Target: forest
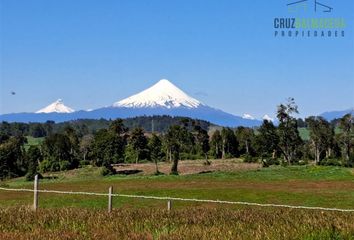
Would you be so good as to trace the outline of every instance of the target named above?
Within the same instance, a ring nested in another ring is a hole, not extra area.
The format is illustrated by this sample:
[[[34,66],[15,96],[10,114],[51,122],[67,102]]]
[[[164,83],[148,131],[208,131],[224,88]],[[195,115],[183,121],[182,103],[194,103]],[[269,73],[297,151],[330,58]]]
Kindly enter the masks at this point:
[[[125,119],[105,120],[82,120],[60,123],[49,121],[45,123],[12,123],[2,122],[0,126],[0,180],[22,176],[26,176],[26,180],[32,180],[35,174],[73,169],[88,165],[102,167],[102,175],[111,175],[117,173],[113,164],[124,163],[154,162],[156,166],[156,174],[159,174],[158,167],[158,162],[165,161],[171,163],[171,174],[178,174],[178,161],[186,159],[204,159],[204,165],[212,164],[212,160],[231,158],[240,158],[247,162],[261,162],[264,168],[273,165],[302,165],[309,164],[354,167],[354,122],[353,115],[349,114],[330,122],[321,117],[312,116],[305,119],[299,119],[294,116],[298,113],[298,107],[292,98],[285,103],[277,106],[277,124],[264,120],[261,126],[254,128],[239,127],[235,128],[219,127],[205,121],[181,117],[159,116],[148,116]],[[305,140],[300,137],[299,127],[305,127],[309,133],[309,139]],[[38,144],[32,144],[28,142],[29,137],[41,139]]]

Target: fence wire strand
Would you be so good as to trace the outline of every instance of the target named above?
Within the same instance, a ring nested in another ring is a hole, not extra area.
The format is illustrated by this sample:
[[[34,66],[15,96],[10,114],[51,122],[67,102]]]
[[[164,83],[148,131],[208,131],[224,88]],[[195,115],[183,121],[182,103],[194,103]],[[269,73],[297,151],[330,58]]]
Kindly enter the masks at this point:
[[[335,208],[317,207],[301,206],[278,204],[266,204],[250,202],[218,200],[202,199],[188,198],[168,197],[151,196],[141,195],[117,194],[110,195],[115,197],[136,198],[144,199],[165,200],[179,201],[192,202],[213,203],[222,204],[245,205],[249,206],[270,207],[275,207],[297,209],[319,210],[326,211],[351,212],[354,212],[354,209],[343,209]],[[41,189],[36,191],[40,193],[48,193],[63,194],[80,195],[103,196],[109,196],[109,194],[107,193],[82,192],[50,190]],[[0,190],[8,191],[21,192],[34,192],[35,190],[31,189],[17,188],[6,188],[0,187]]]

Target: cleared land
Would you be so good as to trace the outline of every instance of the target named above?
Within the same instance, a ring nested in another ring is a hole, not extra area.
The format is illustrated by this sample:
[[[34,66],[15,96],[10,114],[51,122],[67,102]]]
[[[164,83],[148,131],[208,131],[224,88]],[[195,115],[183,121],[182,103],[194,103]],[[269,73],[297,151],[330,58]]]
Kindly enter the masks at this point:
[[[113,215],[109,216],[105,213],[108,198],[97,196],[81,196],[41,193],[39,201],[40,211],[35,218],[27,209],[32,202],[32,193],[5,192],[0,190],[0,239],[37,239],[39,235],[46,239],[60,239],[67,234],[67,238],[88,239],[108,238],[117,239],[196,239],[268,239],[354,239],[354,213],[325,212],[310,210],[296,210],[237,206],[182,202],[173,202],[173,212],[167,214],[165,201],[142,199],[114,198],[113,205],[115,209]],[[108,187],[113,186],[116,193],[208,199],[314,206],[354,209],[354,173],[352,169],[333,167],[302,166],[261,168],[258,164],[245,164],[235,160],[213,160],[211,166],[204,166],[202,161],[180,161],[181,176],[161,175],[157,176],[151,175],[155,169],[153,164],[146,164],[117,166],[117,171],[131,175],[120,174],[108,177],[101,177],[99,168],[88,167],[71,171],[46,175],[46,179],[41,180],[40,188],[44,189],[97,192],[108,192]],[[0,183],[4,187],[31,188],[33,184],[21,178]],[[170,164],[159,164],[160,171],[168,173]],[[23,219],[24,224],[14,222],[19,218]],[[130,174],[136,170],[137,174]]]
[[[189,160],[181,161],[179,165],[179,174],[182,175],[199,174],[215,172],[230,172],[252,170],[256,170],[262,168],[261,164],[255,163],[242,163],[242,159],[231,159],[227,160],[214,160],[212,165],[205,165],[203,160]],[[153,175],[156,170],[156,165],[149,163],[141,163],[139,164],[119,164],[115,165],[115,170],[120,174]],[[164,174],[169,174],[171,167],[171,163],[166,162],[162,162],[158,164],[158,171]]]

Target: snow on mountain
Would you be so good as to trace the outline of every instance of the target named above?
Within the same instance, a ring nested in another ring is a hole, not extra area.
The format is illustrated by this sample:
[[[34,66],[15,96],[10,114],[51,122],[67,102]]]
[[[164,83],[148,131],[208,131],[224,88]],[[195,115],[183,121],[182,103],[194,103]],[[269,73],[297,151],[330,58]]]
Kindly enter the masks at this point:
[[[243,118],[206,105],[188,95],[166,79],[162,79],[149,88],[132,96],[117,102],[110,106],[91,110],[74,111],[74,110],[65,106],[61,100],[59,100],[52,104],[34,113],[28,113],[6,114],[0,116],[0,121],[19,122],[44,122],[48,120],[52,120],[56,122],[68,121],[78,119],[105,119],[128,118],[140,116],[168,115],[171,116],[181,116],[204,120],[222,126],[235,127],[239,126],[252,127],[261,125],[261,121],[255,119],[250,115],[246,115],[247,118]]]
[[[41,109],[35,112],[38,113],[71,113],[75,111],[75,110],[69,107],[65,106],[62,100],[63,99],[59,99],[57,100],[46,107]]]
[[[268,115],[266,115],[268,114],[264,115],[262,119],[265,120],[273,122],[274,120],[274,118],[272,118]]]
[[[252,115],[248,114],[244,113],[246,114],[243,114],[242,118],[246,119],[255,120],[255,119]]]
[[[149,88],[145,90],[120,101],[114,103],[113,106],[114,107],[144,108],[148,107],[151,108],[161,107],[170,109],[173,108],[185,107],[188,108],[196,108],[203,105],[201,102],[189,96],[169,81],[170,80],[163,79],[155,84]]]

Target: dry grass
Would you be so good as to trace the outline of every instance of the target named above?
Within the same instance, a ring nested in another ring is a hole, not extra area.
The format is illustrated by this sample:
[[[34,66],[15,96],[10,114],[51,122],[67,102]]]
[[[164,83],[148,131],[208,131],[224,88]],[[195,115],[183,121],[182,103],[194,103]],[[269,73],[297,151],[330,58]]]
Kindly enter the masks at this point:
[[[54,209],[41,209],[36,213],[26,208],[14,208],[0,209],[0,239],[9,239],[13,240],[20,239],[250,239],[254,240],[263,239],[354,239],[354,213],[341,213],[314,211],[279,209],[244,208],[237,210],[211,207],[207,208],[190,208],[169,212],[158,209],[115,209],[112,214],[108,214],[104,211],[66,208]]]
[[[262,168],[261,164],[255,163],[242,163],[242,160],[238,159],[233,159],[221,160],[211,160],[211,165],[204,165],[205,160],[184,160],[179,162],[178,170],[180,175],[186,175],[202,173],[211,172],[232,172],[239,171],[256,170]],[[141,163],[137,164],[119,164],[115,165],[115,169],[119,172],[140,171],[139,175],[150,175],[154,174],[156,169],[154,164],[150,163]],[[165,162],[159,162],[158,167],[159,171],[165,174],[169,174],[171,167],[171,163]]]

